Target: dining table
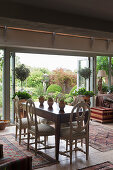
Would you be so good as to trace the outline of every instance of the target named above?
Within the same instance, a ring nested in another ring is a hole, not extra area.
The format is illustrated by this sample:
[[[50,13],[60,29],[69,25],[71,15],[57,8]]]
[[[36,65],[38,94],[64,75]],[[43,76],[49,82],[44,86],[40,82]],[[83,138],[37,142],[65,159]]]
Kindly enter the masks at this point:
[[[53,108],[49,108],[48,103],[47,105],[47,101],[45,101],[43,105],[44,106],[40,106],[40,103],[39,102],[35,102],[35,113],[39,116],[55,123],[55,156],[57,161],[59,158],[59,149],[60,135],[60,131],[61,125],[62,123],[66,123],[69,122],[70,118],[70,114],[72,110],[73,106],[67,105],[65,105],[64,111],[61,111],[59,107],[59,104],[55,102],[54,103],[52,107]],[[23,103],[23,110],[25,110],[25,103]],[[76,114],[75,112],[74,114]]]

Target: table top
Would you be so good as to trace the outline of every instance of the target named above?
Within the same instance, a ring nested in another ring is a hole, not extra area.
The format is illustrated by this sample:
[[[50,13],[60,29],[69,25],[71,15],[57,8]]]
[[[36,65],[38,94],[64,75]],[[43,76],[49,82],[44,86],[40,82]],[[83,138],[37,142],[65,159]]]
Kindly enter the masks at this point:
[[[35,102],[35,108],[39,110],[43,110],[47,112],[50,112],[57,115],[58,114],[70,114],[72,110],[73,106],[65,105],[64,111],[60,111],[59,104],[55,102],[54,103],[52,107],[53,108],[49,108],[48,103],[47,105],[47,101],[45,101],[43,107],[42,105],[41,107],[39,102]]]

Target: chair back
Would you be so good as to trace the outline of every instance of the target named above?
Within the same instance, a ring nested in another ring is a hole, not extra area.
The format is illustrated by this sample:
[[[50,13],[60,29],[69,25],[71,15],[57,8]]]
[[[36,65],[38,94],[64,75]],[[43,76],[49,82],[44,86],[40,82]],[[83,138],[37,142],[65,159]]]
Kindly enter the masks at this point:
[[[20,105],[18,96],[16,95],[14,100],[15,110],[15,116],[16,122],[19,122],[20,124],[21,120],[20,109]]]
[[[73,133],[71,132],[76,131],[78,133],[82,132],[84,130],[86,131],[88,127],[90,118],[90,109],[89,105],[83,102],[76,104],[73,108],[70,115],[70,133]],[[73,120],[76,120],[76,127],[73,123]],[[75,113],[77,114],[74,114]]]
[[[28,99],[26,103],[26,111],[28,123],[28,129],[31,129],[31,126],[33,126],[37,125],[37,117],[35,113],[35,105],[33,101],[31,100],[33,99]]]

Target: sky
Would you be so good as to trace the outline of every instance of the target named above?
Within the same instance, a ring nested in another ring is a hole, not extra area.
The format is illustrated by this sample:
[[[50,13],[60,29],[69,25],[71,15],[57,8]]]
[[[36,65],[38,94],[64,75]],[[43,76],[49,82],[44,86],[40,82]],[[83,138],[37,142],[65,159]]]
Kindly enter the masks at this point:
[[[39,54],[32,54],[28,53],[30,54],[24,53],[16,53],[16,57],[17,55],[20,59],[21,64],[24,64],[28,66],[39,68],[46,68],[50,70],[51,71],[57,68],[60,68],[69,69],[73,71],[77,70],[77,63],[78,57],[72,56],[55,55]],[[79,59],[82,58],[82,59],[85,57],[79,57]]]

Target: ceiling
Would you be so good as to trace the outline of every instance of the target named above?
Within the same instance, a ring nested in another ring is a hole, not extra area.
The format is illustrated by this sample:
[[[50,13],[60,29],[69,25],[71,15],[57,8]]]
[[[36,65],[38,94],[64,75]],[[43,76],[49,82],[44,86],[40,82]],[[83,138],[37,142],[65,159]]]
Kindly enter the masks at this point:
[[[61,25],[75,27],[84,28],[103,31],[109,32],[113,32],[113,0],[62,0],[1,0],[0,5],[1,8],[0,13],[0,17],[5,17],[12,18],[21,19],[29,21],[38,22]]]

